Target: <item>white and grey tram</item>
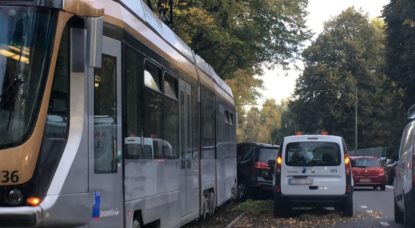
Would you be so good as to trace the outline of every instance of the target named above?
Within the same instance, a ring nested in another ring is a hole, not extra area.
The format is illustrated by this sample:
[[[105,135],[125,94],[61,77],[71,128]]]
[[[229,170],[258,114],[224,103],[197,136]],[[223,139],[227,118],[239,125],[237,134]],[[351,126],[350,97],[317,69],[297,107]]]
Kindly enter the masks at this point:
[[[214,211],[217,207],[233,197],[236,184],[235,108],[231,90],[206,62],[198,56],[148,9],[141,0],[0,0],[0,226],[77,227],[141,227],[149,224],[164,227],[177,227]]]

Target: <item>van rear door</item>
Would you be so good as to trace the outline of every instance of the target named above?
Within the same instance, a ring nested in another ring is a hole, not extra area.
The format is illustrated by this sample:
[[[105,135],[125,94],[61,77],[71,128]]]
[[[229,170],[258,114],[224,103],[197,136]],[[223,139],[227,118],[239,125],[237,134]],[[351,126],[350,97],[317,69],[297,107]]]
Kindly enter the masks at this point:
[[[340,144],[336,142],[317,141],[308,141],[301,141],[286,143],[282,157],[283,160],[281,184],[281,192],[285,195],[340,195],[345,194],[346,189],[345,172],[345,168],[343,156],[344,152]]]

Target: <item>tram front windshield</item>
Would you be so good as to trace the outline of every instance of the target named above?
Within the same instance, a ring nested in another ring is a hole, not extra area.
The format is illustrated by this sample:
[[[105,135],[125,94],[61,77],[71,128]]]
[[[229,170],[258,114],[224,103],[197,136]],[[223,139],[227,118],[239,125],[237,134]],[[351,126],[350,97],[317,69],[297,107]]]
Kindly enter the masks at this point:
[[[33,129],[34,122],[37,117],[42,96],[50,63],[50,57],[56,22],[57,14],[53,10],[32,8],[30,7],[0,6],[0,136],[0,148],[10,147],[23,143]]]

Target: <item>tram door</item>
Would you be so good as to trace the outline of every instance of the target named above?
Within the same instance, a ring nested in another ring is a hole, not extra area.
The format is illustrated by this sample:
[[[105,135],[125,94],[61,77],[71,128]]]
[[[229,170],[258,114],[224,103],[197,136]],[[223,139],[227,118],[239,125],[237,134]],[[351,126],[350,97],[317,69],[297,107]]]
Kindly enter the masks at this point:
[[[187,82],[180,80],[180,122],[180,149],[181,171],[180,195],[181,213],[182,217],[192,214],[192,203],[197,203],[192,201],[193,188],[192,169],[192,118],[191,109],[192,111],[191,102],[191,86]]]
[[[123,177],[122,173],[121,140],[121,42],[104,36],[103,41],[102,67],[99,69],[90,70],[90,76],[88,88],[89,93],[89,112],[94,114],[89,116],[90,137],[89,158],[90,170],[89,188],[93,195],[93,204],[90,227],[123,227]]]

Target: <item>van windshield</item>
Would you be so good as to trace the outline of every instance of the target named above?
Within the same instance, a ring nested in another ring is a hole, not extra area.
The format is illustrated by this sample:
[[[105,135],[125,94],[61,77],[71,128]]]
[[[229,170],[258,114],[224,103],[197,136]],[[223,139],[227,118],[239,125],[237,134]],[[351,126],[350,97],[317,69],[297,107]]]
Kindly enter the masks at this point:
[[[271,147],[267,148],[261,148],[260,150],[259,157],[259,161],[264,162],[268,162],[270,160],[274,160],[276,159],[277,151],[278,153],[277,148],[274,148]]]
[[[286,164],[290,166],[339,166],[341,161],[340,148],[337,143],[327,142],[294,142],[287,144],[286,149],[286,154],[285,158],[286,160]]]

